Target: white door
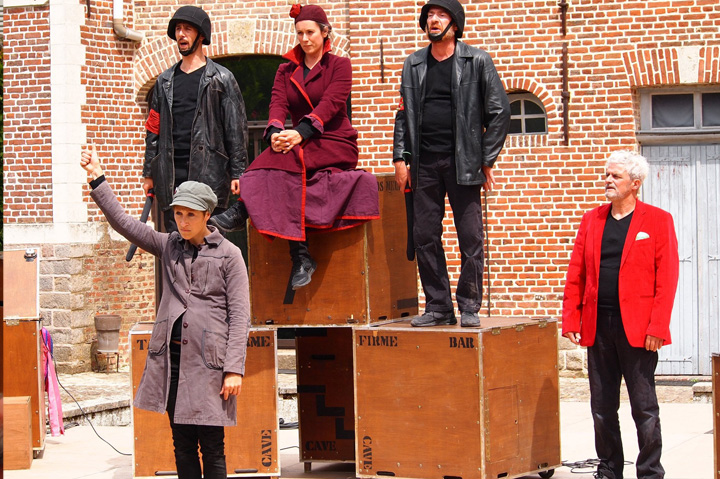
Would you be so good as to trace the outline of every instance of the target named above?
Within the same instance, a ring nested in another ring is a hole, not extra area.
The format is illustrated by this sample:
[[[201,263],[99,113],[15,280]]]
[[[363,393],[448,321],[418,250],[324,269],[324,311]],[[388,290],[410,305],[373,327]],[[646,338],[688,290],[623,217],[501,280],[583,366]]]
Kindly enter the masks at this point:
[[[661,349],[657,374],[676,375],[711,375],[711,353],[720,352],[720,303],[717,298],[720,287],[720,145],[714,144],[673,146],[665,145],[645,146],[642,151],[650,163],[650,174],[642,188],[642,200],[670,212],[674,219],[679,245],[680,267],[680,278],[671,323],[672,345]]]

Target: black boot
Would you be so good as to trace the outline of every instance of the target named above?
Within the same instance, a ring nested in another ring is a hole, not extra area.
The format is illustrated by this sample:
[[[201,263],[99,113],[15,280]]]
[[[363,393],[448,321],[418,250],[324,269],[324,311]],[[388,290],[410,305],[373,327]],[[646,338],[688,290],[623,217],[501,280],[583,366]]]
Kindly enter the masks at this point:
[[[233,205],[224,212],[218,215],[211,217],[208,222],[223,232],[230,232],[240,229],[244,227],[248,218],[248,214],[243,202],[241,201],[236,201]]]
[[[307,285],[311,282],[312,275],[317,268],[317,264],[309,254],[307,242],[290,241],[289,244],[293,267],[291,273],[291,284],[293,291]]]

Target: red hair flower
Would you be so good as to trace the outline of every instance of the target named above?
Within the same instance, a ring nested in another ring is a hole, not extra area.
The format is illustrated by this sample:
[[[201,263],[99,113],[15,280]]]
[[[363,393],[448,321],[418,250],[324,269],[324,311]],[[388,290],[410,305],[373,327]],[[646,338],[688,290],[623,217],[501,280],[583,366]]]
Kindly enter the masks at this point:
[[[301,11],[302,5],[298,4],[294,4],[291,8],[289,15],[292,18],[297,18]]]

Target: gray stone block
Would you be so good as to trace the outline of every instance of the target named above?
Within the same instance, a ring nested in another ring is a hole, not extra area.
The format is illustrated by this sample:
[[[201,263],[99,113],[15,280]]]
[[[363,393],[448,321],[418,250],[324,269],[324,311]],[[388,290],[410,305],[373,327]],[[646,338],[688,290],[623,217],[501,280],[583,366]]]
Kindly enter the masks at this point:
[[[84,299],[82,295],[58,292],[51,293],[40,293],[40,307],[46,309],[63,309],[68,310],[79,309],[84,306]]]
[[[585,371],[585,350],[576,350],[574,351],[565,351],[566,359],[565,369],[572,371]]]
[[[81,259],[64,259],[60,260],[50,259],[41,260],[40,263],[40,273],[43,274],[60,275],[64,274],[73,275],[81,272],[83,263]]]
[[[79,275],[73,276],[70,278],[69,291],[72,292],[82,292],[89,291],[92,287],[92,276],[84,274]]]
[[[70,277],[66,276],[55,276],[53,279],[53,292],[70,292]]]
[[[73,245],[57,245],[55,248],[55,254],[57,258],[78,258],[92,256],[93,252],[93,249],[91,245],[79,244]]]

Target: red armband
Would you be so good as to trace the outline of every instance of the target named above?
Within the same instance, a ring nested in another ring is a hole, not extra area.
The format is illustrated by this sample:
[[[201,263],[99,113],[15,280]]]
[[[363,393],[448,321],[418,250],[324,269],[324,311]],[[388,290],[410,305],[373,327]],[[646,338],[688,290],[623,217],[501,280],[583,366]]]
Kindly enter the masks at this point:
[[[146,130],[157,135],[159,134],[160,130],[160,117],[158,112],[154,110],[150,110],[150,113],[145,124]]]

